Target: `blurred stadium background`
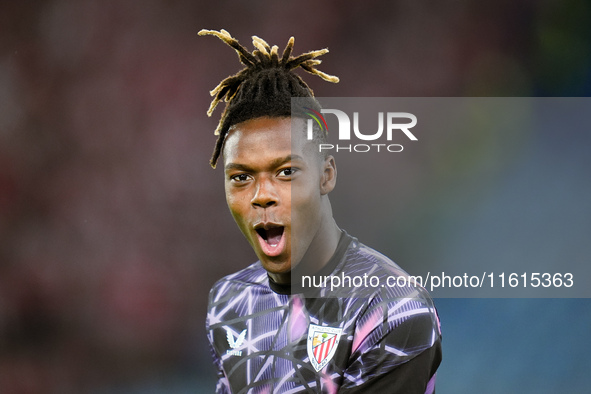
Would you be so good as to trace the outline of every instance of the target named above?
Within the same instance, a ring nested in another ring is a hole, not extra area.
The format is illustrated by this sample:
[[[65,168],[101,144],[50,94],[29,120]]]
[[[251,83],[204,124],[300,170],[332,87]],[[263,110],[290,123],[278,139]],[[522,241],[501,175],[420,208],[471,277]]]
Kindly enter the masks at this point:
[[[256,259],[226,210],[221,173],[208,167],[219,111],[210,119],[204,115],[210,101],[208,91],[239,68],[235,54],[215,38],[196,36],[200,28],[226,29],[249,47],[253,33],[282,48],[292,34],[296,37],[295,53],[328,46],[322,70],[342,78],[337,86],[304,76],[318,96],[368,97],[489,96],[588,96],[591,91],[591,4],[585,0],[440,1],[303,1],[78,0],[0,1],[0,393],[212,393],[215,378],[203,327],[208,290],[215,280]],[[531,160],[497,173],[494,182],[477,184],[482,193],[464,194],[465,181],[485,171],[490,155],[461,155],[442,134],[435,167],[418,181],[407,180],[401,200],[393,199],[387,236],[397,236],[399,248],[386,251],[393,259],[419,263],[448,256],[461,259],[463,242],[469,236],[471,257],[492,249],[489,231],[471,231],[473,215],[514,240],[512,247],[556,254],[551,258],[590,260],[580,242],[591,234],[589,194],[589,134],[559,135],[559,131],[532,135],[517,156],[528,154]],[[439,376],[439,393],[543,393],[588,391],[591,309],[589,299],[441,299],[437,301],[444,329],[444,360]],[[498,198],[527,215],[515,230],[488,206]],[[568,233],[535,237],[540,228],[553,229],[556,220]],[[377,235],[371,246],[384,242]],[[568,215],[559,210],[570,203]],[[529,193],[525,202],[518,193]],[[556,248],[551,241],[560,234]]]

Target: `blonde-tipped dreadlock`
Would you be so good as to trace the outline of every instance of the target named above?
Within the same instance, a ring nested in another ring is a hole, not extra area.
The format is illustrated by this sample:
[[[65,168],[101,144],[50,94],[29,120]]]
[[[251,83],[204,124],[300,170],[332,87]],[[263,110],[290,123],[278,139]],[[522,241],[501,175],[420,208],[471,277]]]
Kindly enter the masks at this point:
[[[303,79],[292,71],[299,67],[310,73],[318,76],[327,81],[336,83],[340,80],[336,77],[326,74],[314,68],[322,62],[316,58],[328,52],[328,49],[311,51],[296,57],[291,56],[295,38],[290,38],[280,58],[277,45],[272,47],[262,39],[256,36],[252,36],[254,49],[251,53],[224,29],[220,31],[208,30],[201,30],[198,35],[212,35],[219,38],[228,45],[237,51],[240,61],[246,68],[220,82],[210,93],[214,97],[207,112],[208,116],[212,114],[219,102],[223,99],[227,103],[215,132],[218,137],[210,163],[214,169],[220,155],[226,135],[231,126],[250,119],[266,116],[273,117],[285,117],[291,115],[291,97],[302,97],[311,98],[308,106],[320,110],[319,104],[314,98],[313,92],[303,80]]]

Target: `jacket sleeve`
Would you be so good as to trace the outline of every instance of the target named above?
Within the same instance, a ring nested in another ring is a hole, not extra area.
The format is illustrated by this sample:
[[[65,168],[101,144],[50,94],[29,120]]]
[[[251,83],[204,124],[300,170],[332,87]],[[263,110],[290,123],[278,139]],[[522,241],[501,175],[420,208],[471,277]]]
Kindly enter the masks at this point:
[[[441,344],[439,340],[433,346],[425,350],[415,357],[404,363],[399,365],[387,372],[371,377],[363,383],[357,386],[347,388],[343,388],[338,392],[343,394],[382,393],[427,394],[435,394],[435,389],[436,371],[441,361]]]
[[[439,320],[431,299],[427,297],[408,298],[384,300],[380,298],[374,299],[358,319],[352,346],[352,350],[339,394],[347,394],[377,392],[415,394],[434,393],[435,375],[442,358]]]
[[[215,290],[215,286],[210,292],[209,298],[208,313],[206,319],[206,330],[211,356],[212,354],[213,364],[215,368],[217,377],[217,381],[215,389],[215,393],[220,394],[230,394],[231,390],[229,384],[229,382],[223,370],[220,356],[216,350],[215,350],[213,334],[212,328],[210,326],[210,315],[212,299],[212,294]]]

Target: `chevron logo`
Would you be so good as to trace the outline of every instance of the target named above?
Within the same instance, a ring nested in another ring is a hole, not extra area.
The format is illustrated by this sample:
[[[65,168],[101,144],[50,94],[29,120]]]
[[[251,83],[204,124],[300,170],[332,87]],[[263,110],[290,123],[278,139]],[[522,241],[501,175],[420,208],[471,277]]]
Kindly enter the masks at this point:
[[[237,349],[242,346],[243,342],[244,342],[247,330],[245,329],[240,333],[236,339],[235,339],[234,335],[230,329],[226,327],[226,335],[228,343],[231,349],[227,349],[227,354],[237,356],[241,356],[243,351]]]

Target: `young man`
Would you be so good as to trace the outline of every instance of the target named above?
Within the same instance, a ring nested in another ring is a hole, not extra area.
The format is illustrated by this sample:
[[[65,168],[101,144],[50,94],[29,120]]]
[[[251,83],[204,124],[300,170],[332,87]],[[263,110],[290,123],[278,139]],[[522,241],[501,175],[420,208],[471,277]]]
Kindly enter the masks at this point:
[[[207,330],[219,379],[216,389],[217,393],[430,393],[434,392],[435,374],[441,359],[439,322],[431,299],[424,289],[409,282],[391,280],[408,277],[406,273],[386,257],[362,244],[339,228],[334,220],[328,194],[335,188],[337,173],[334,157],[318,153],[318,144],[327,137],[318,129],[310,142],[306,137],[303,111],[291,107],[291,97],[303,98],[305,108],[321,110],[311,91],[293,69],[299,67],[332,82],[339,80],[316,70],[317,57],[328,51],[322,49],[292,58],[293,37],[280,58],[276,46],[272,47],[258,37],[253,37],[254,51],[250,53],[225,31],[201,30],[200,34],[215,35],[236,50],[245,69],[221,82],[212,92],[214,99],[208,113],[212,113],[219,101],[225,98],[228,103],[216,131],[219,135],[211,162],[214,168],[220,155],[223,159],[227,203],[236,222],[257,255],[259,261],[217,282],[210,293],[207,321]],[[375,279],[372,286],[347,283],[345,278],[361,277],[369,274]],[[343,279],[343,286],[335,288],[327,277]],[[324,286],[315,285],[324,277]]]

